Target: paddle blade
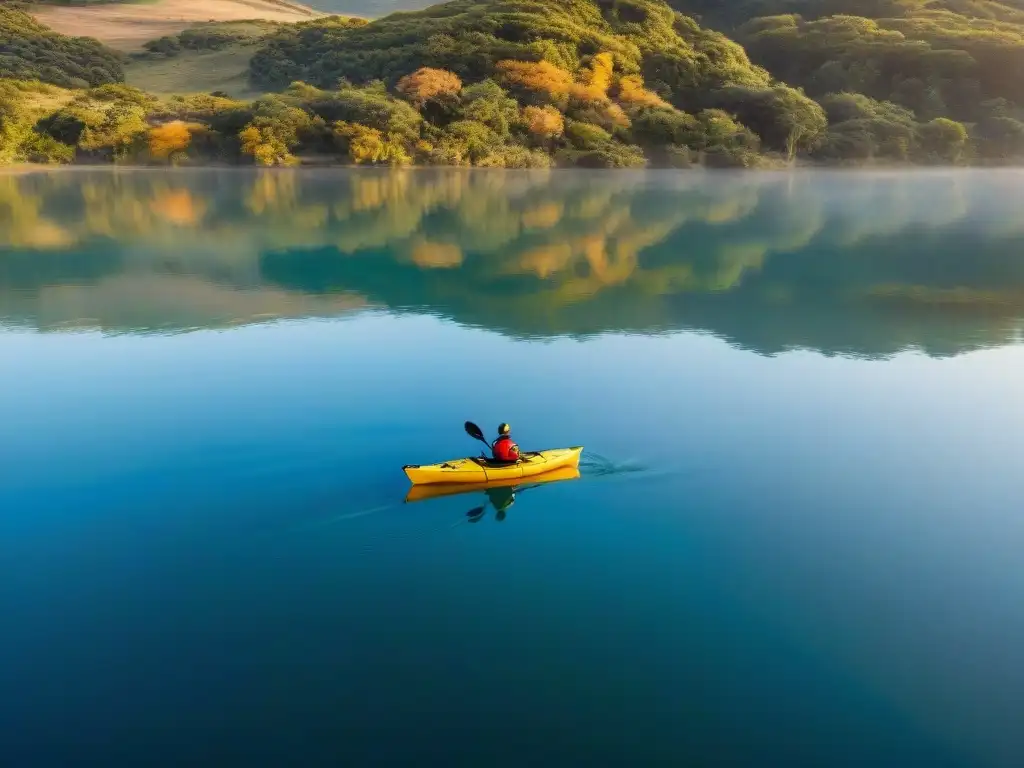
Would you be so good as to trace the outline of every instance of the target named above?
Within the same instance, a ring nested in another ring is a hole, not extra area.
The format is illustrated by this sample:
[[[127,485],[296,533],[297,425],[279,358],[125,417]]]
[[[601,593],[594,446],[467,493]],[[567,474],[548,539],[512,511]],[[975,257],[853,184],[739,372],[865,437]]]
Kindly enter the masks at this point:
[[[472,422],[467,421],[464,426],[465,430],[469,436],[486,443],[484,436],[480,428]]]

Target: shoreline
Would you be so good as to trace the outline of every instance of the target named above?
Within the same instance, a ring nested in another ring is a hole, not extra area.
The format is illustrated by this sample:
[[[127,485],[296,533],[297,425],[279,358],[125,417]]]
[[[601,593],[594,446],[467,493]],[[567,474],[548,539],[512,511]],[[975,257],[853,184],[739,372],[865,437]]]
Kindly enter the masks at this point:
[[[687,168],[652,167],[648,168],[585,168],[566,166],[555,166],[547,168],[507,168],[433,165],[411,165],[401,166],[315,163],[286,166],[266,166],[210,163],[169,166],[134,164],[28,164],[0,166],[0,176],[17,176],[57,172],[68,173],[96,171],[169,173],[212,170],[238,172],[284,173],[295,172],[306,174],[315,171],[357,171],[383,173],[432,171],[519,174],[565,173],[590,173],[610,175],[675,174],[682,176],[698,174],[717,175],[785,175],[826,172],[847,174],[866,173],[905,174],[909,173],[992,172],[1024,172],[1024,164],[991,166],[973,165],[826,165],[800,164],[789,167],[743,168],[713,168],[702,166]]]

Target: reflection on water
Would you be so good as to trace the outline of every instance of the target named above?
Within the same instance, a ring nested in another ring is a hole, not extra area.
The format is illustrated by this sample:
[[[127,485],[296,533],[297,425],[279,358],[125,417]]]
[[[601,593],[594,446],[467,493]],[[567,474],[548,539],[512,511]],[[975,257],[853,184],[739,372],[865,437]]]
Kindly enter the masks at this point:
[[[1021,174],[1010,172],[737,174],[407,171],[99,171],[0,175],[0,323],[41,329],[100,328],[115,332],[173,331],[294,317],[334,316],[375,307],[398,312],[430,313],[515,336],[701,330],[765,354],[801,346],[832,353],[877,356],[916,346],[938,356],[1016,339],[1024,298],[1024,218],[1018,215]]]

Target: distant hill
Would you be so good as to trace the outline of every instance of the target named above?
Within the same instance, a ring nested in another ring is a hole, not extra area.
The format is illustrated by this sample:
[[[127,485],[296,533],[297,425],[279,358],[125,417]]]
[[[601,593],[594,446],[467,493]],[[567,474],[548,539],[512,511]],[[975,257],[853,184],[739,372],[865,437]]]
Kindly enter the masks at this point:
[[[851,15],[874,19],[903,17],[922,14],[952,13],[971,18],[1018,22],[1024,21],[1024,0],[730,0],[670,0],[670,5],[682,12],[696,16],[704,23],[718,28],[733,29],[754,18],[777,15],[798,14],[807,20],[836,15]]]

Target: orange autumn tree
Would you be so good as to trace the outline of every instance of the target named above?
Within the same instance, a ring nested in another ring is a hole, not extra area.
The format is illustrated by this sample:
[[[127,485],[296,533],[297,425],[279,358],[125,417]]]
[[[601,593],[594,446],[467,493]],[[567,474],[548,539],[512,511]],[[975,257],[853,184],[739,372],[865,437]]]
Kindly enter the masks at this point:
[[[151,128],[148,132],[147,140],[151,156],[157,159],[165,160],[182,153],[187,149],[191,142],[192,136],[188,125],[181,121],[173,121]]]
[[[427,67],[423,67],[401,78],[396,85],[396,90],[419,109],[430,100],[439,97],[457,95],[462,88],[462,81],[456,74],[447,70]]]
[[[617,100],[627,106],[634,106],[638,107],[645,106],[667,108],[672,106],[655,93],[645,88],[642,77],[638,75],[629,75],[619,78]]]
[[[572,76],[569,72],[545,60],[534,62],[511,60],[501,60],[496,65],[501,80],[507,85],[545,94],[555,100],[566,97],[574,85]]]
[[[536,107],[528,105],[523,112],[523,116],[530,134],[542,141],[547,141],[562,136],[564,129],[564,118],[558,110],[551,106]]]

